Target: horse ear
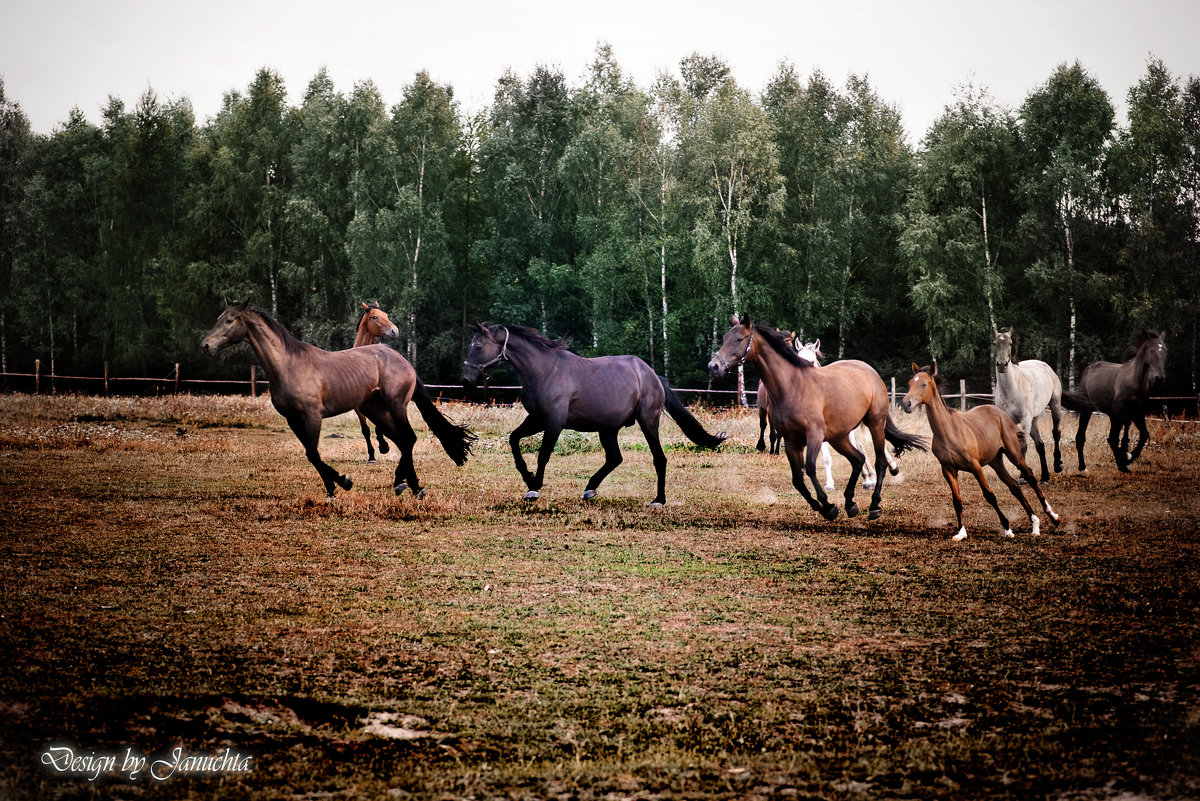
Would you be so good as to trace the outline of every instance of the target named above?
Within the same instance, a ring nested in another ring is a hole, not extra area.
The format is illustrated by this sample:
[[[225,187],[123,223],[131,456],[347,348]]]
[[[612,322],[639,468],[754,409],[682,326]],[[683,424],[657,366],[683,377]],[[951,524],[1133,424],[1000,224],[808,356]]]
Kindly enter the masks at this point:
[[[916,374],[920,372],[920,368],[918,366],[914,361],[911,365],[914,374]]]
[[[370,308],[366,302],[359,301],[364,309],[365,310],[369,309]]]
[[[820,351],[820,340],[816,339],[813,344],[813,347],[815,351]]]
[[[741,324],[738,314],[735,313],[731,315],[731,321],[732,325],[737,326]]]
[[[476,322],[470,325],[471,329],[478,333],[486,335],[490,333],[486,326],[481,323]]]

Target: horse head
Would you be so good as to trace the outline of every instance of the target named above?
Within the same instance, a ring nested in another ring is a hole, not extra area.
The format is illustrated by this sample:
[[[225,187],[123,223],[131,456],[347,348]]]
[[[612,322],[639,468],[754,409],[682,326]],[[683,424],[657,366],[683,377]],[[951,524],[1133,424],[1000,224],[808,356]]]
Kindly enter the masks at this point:
[[[464,387],[470,388],[476,386],[489,368],[500,362],[508,359],[507,349],[509,338],[508,328],[503,329],[503,338],[497,339],[489,327],[476,322],[470,329],[474,332],[460,378]]]
[[[1135,358],[1140,359],[1146,370],[1146,379],[1147,385],[1166,378],[1165,369],[1165,364],[1167,356],[1167,347],[1165,343],[1165,333],[1160,333],[1148,331],[1135,331],[1134,336]]]
[[[364,311],[359,323],[359,331],[364,329],[372,338],[393,339],[397,338],[399,334],[398,327],[391,321],[386,313],[379,306],[378,302],[373,301],[369,304],[361,302]]]
[[[996,370],[1000,373],[1005,373],[1012,360],[1013,346],[1013,337],[1010,329],[1006,329],[998,332],[994,338],[993,345],[995,356],[994,358]]]
[[[743,363],[749,354],[754,343],[754,326],[748,316],[743,322],[736,313],[730,318],[733,326],[724,336],[721,345],[714,354],[708,365],[708,370],[711,375],[718,378],[723,376],[731,369]]]
[[[910,413],[923,403],[928,403],[933,400],[934,393],[938,392],[940,377],[937,372],[936,364],[932,366],[918,367],[917,363],[912,363],[913,375],[908,384],[908,391],[901,401],[901,406],[905,412]]]
[[[815,366],[819,366],[820,360],[824,358],[824,354],[820,349],[820,340],[818,339],[810,343],[802,343],[798,338],[795,342],[795,348],[799,357]]]
[[[213,327],[202,341],[201,346],[202,352],[210,356],[225,347],[247,340],[248,332],[244,317],[249,307],[248,301],[227,301],[228,306],[218,318]]]

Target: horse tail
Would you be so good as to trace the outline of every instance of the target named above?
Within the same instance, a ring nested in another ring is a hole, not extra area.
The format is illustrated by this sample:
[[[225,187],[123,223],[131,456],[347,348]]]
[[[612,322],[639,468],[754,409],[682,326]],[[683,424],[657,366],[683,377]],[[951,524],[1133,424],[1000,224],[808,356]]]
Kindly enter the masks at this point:
[[[928,450],[928,444],[924,437],[904,431],[897,426],[889,414],[886,419],[885,432],[885,439],[893,445],[894,455],[899,456],[906,450]]]
[[[681,402],[670,386],[666,378],[662,376],[657,376],[665,392],[665,401],[664,408],[684,433],[693,443],[706,448],[716,448],[729,436],[724,432],[714,435],[706,431],[701,424],[686,408]]]
[[[1086,394],[1079,391],[1068,391],[1064,390],[1061,394],[1060,401],[1062,407],[1075,412],[1092,412],[1098,409]]]
[[[445,451],[455,464],[461,466],[466,462],[471,450],[471,445],[478,437],[466,427],[454,424],[445,418],[432,401],[420,379],[416,378],[416,382],[412,398],[422,417]]]

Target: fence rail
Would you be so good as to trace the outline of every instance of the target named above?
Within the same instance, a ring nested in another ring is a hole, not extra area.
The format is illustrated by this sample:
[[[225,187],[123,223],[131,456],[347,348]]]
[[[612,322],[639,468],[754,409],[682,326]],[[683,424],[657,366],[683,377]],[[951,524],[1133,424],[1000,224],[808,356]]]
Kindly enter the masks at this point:
[[[202,394],[232,391],[236,394],[256,395],[267,388],[269,382],[258,376],[256,365],[250,365],[247,379],[186,379],[181,377],[179,364],[166,377],[111,376],[106,362],[103,376],[79,376],[42,373],[39,360],[32,372],[0,372],[0,382],[7,391],[22,391],[14,383],[22,385],[34,394],[80,391],[86,388],[95,388],[105,394],[149,394],[145,392],[114,392],[115,387],[122,385],[152,390],[155,395],[197,391]],[[425,386],[440,398],[462,402],[486,404],[515,404],[521,386],[499,385],[467,390],[460,385],[429,384]],[[1180,415],[1200,418],[1200,396],[1153,396],[1149,401],[1162,404],[1163,417]],[[672,387],[677,394],[694,397],[713,406],[732,406],[737,404],[738,390]],[[942,393],[947,402],[956,402],[960,409],[967,410],[970,406],[993,402],[993,393],[968,393],[965,380],[960,380],[958,393]],[[891,404],[896,407],[901,396],[897,389],[896,378],[891,378],[889,392]],[[746,396],[755,396],[758,390],[746,389]]]

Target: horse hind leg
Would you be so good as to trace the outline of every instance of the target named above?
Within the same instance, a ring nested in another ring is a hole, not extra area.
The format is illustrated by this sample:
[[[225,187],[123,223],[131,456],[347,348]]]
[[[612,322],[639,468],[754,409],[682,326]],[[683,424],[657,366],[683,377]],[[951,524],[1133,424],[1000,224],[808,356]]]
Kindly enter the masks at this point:
[[[356,409],[355,412],[360,423],[360,428],[366,444],[368,455],[367,463],[372,464],[376,463],[376,457],[372,442],[371,432],[365,416],[362,412]],[[381,447],[381,453],[386,451]],[[381,445],[384,443],[381,438]]]
[[[1078,467],[1080,474],[1087,475],[1087,470],[1085,462],[1085,451],[1087,439],[1087,429],[1092,413],[1088,411],[1079,412],[1079,417],[1075,439],[1078,461]]]
[[[832,491],[835,487],[832,468],[832,460],[829,443],[826,442],[821,444],[821,457],[825,474],[825,480],[824,487],[826,491]]]
[[[607,476],[623,461],[618,442],[618,430],[610,428],[599,430],[599,438],[605,454],[605,462],[601,467],[590,479],[583,494],[583,500],[590,500],[596,496],[598,487]]]
[[[1019,453],[1015,448],[1006,447],[1003,452],[1016,467],[1027,484],[1031,487],[1041,506],[1055,526],[1060,521],[1060,517],[1054,511],[1045,497],[1038,482],[1034,480],[1033,471],[1023,459],[1018,459]],[[1040,535],[1040,522],[1032,507],[1023,494],[1017,481],[1012,478],[1003,466],[1002,456],[998,454],[992,466],[1002,480],[1006,484],[1030,517],[1033,535]]]
[[[857,435],[857,431],[852,431],[849,435],[850,445],[864,455],[864,462],[862,470],[863,482],[863,490],[870,490],[875,486],[878,474],[878,470],[872,467],[871,460],[866,458],[866,452],[861,441]]]
[[[1062,411],[1061,406],[1058,401],[1052,399],[1050,407],[1052,422],[1052,434],[1054,449],[1054,472],[1061,473],[1064,467],[1060,448]]]
[[[1010,538],[1014,536],[1011,527],[1011,523],[1001,508],[997,497],[988,484],[981,465],[976,464],[971,471],[975,477],[987,502],[991,505],[997,514],[1001,524],[1003,536]],[[1006,484],[1032,516],[1032,511],[1020,490],[1019,486],[1004,467],[1000,455],[991,465],[993,469],[1002,482]],[[1036,478],[1030,473],[1030,477],[1036,485]]]
[[[650,421],[643,423],[639,423],[645,436],[651,452],[656,473],[657,487],[657,495],[650,505],[655,508],[665,505],[665,482],[667,463],[667,458],[660,442],[658,425],[657,421]]]
[[[417,437],[403,410],[391,408],[376,412],[372,419],[376,425],[377,432],[381,431],[397,445],[400,456],[394,475],[393,490],[397,497],[410,489],[415,497],[422,500],[427,492],[421,487],[416,473],[413,453]]]
[[[851,438],[847,437],[833,443],[833,446],[851,463],[851,473],[844,494],[847,517],[854,518],[859,512],[859,508],[854,501],[854,496],[858,481],[866,462],[865,456],[852,442]]]

